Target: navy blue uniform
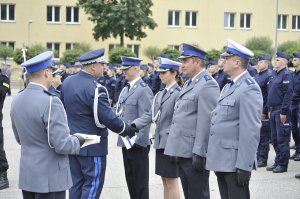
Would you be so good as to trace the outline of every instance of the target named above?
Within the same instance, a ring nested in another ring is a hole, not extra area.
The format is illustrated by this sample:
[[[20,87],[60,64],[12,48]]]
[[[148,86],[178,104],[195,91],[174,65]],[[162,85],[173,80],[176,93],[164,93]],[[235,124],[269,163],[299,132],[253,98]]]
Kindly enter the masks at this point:
[[[145,76],[141,77],[144,82],[150,87],[150,78],[148,76]]]
[[[106,78],[104,76],[100,76],[102,77],[99,77],[97,81],[99,82],[97,83],[99,83],[103,86],[107,85],[106,84]]]
[[[267,102],[268,92],[268,83],[271,76],[267,68],[265,71],[260,72],[256,74],[254,78],[261,90],[263,98],[263,109],[262,114],[266,115],[266,119],[262,121],[262,126],[260,130],[260,140],[257,153],[257,160],[263,163],[266,163],[268,159],[269,146],[270,136],[270,124],[268,116]]]
[[[150,75],[151,82],[150,80],[151,84],[151,86],[150,87],[154,95],[161,90],[161,81],[159,77],[159,72],[155,71]]]
[[[275,71],[274,75],[270,79],[268,89],[268,99],[267,103],[268,109],[270,113],[271,139],[276,153],[275,162],[275,166],[281,166],[287,170],[290,153],[289,145],[291,129],[290,118],[290,111],[289,109],[292,98],[293,92],[293,77],[292,72],[285,68],[281,70],[276,72]],[[280,114],[287,116],[287,121],[283,124],[280,120]]]
[[[52,85],[48,90],[51,94],[55,95],[59,98],[61,99],[61,92],[53,87]]]
[[[110,101],[111,99],[111,106],[112,106],[116,103],[115,98],[115,91],[116,81],[113,77],[109,77],[106,79],[105,86],[107,89],[109,96]]]
[[[126,85],[127,83],[127,79],[126,81],[125,77],[123,73],[119,75],[116,80],[115,87],[114,101],[117,102],[119,98],[119,96],[122,90]]]
[[[62,101],[64,104],[66,111],[71,134],[77,133],[81,133],[101,136],[101,140],[99,144],[90,145],[81,149],[78,156],[70,156],[70,163],[73,185],[69,192],[70,198],[77,199],[79,195],[82,198],[99,198],[103,186],[106,166],[106,156],[108,152],[108,128],[100,128],[96,126],[94,118],[93,109],[94,98],[97,81],[95,77],[90,74],[83,71],[83,70],[78,73],[67,78],[63,84],[62,89]],[[107,93],[104,87],[100,87],[98,97],[98,110],[97,108],[98,119],[100,123],[106,126],[114,132],[121,132],[124,128],[128,131],[128,126],[114,114],[109,103]]]
[[[226,74],[223,70],[219,70],[217,73],[216,77],[215,81],[216,80],[220,88],[221,91],[225,85],[230,82],[230,78],[228,74]]]
[[[295,71],[293,74],[294,86],[292,99],[291,106],[291,116],[292,132],[292,136],[294,140],[295,143],[296,155],[300,155],[300,138],[298,124],[299,103],[300,101],[300,71]]]

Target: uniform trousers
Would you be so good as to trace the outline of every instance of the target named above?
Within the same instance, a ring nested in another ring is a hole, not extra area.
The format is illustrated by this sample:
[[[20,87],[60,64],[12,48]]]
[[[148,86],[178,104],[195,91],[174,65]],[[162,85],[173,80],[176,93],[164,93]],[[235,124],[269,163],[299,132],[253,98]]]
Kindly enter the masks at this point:
[[[2,120],[0,123],[0,174],[7,171],[9,166],[8,163],[6,156],[6,154],[4,148],[4,137],[3,133]]]
[[[268,158],[269,149],[270,135],[271,135],[270,130],[270,125],[269,120],[265,120],[263,121],[262,122],[262,126],[260,130],[260,139],[258,148],[257,153],[257,159],[264,162],[267,162]]]
[[[66,195],[66,192],[64,191],[58,192],[42,193],[30,192],[22,190],[23,199],[65,199]]]
[[[124,147],[122,147],[123,160],[125,172],[125,176],[130,196],[131,199],[149,199],[149,159],[148,155],[150,147],[148,146],[147,148],[136,145],[135,145],[130,149],[128,150]]]
[[[196,171],[192,166],[192,158],[179,158],[178,160],[179,174],[181,181],[181,182],[185,197],[185,199],[208,199],[210,198],[209,185],[209,171],[205,170],[206,171],[200,172]]]
[[[291,116],[292,132],[292,136],[295,143],[296,154],[300,154],[300,137],[298,124],[299,118],[298,120],[299,107],[299,103],[293,103],[292,101],[291,108]]]
[[[283,124],[281,123],[280,118],[280,110],[273,110],[275,111],[271,111],[270,116],[271,138],[272,142],[276,153],[275,162],[276,167],[278,165],[287,168],[288,166],[289,159],[290,155],[290,150],[289,146],[291,131],[291,127],[289,118],[289,114],[287,115],[287,119],[285,123]]]
[[[73,184],[69,191],[69,199],[98,199],[100,196],[103,187],[105,175],[106,167],[106,156],[83,156],[69,155],[71,173]]]
[[[215,172],[215,173],[217,177],[218,184],[221,197],[221,199],[250,199],[250,197],[249,184],[244,186],[238,186],[236,178],[236,172]]]

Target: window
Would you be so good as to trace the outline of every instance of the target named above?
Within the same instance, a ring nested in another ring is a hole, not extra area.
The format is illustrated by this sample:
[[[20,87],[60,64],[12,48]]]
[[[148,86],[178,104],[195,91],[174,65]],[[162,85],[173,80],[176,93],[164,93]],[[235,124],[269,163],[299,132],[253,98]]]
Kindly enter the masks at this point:
[[[168,48],[175,50],[175,49],[178,50],[179,50],[179,45],[168,45]]]
[[[60,22],[60,7],[58,6],[47,6],[47,22],[51,22],[54,23]]]
[[[185,25],[189,27],[196,27],[197,25],[197,12],[193,11],[188,11],[187,10],[186,15]]]
[[[139,45],[127,45],[127,48],[130,48],[132,51],[133,52],[137,55],[138,58],[139,56]]]
[[[66,43],[66,50],[70,50],[74,49],[75,46],[79,44],[77,43]]]
[[[60,52],[60,44],[58,43],[48,43],[46,44],[47,48],[47,49],[52,50],[54,53],[54,58],[59,58]]]
[[[120,46],[119,44],[109,44],[109,51],[110,51]]]
[[[169,26],[173,26],[177,27],[179,26],[179,22],[180,12],[178,11],[169,11],[168,14],[168,24]]]
[[[300,31],[300,16],[292,16],[292,30],[296,30]]]
[[[79,23],[79,8],[77,7],[66,7],[66,22],[71,23]]]
[[[0,44],[1,45],[7,46],[12,48],[14,51],[15,47],[15,42],[9,41],[1,41]]]
[[[288,15],[278,15],[278,21],[277,28],[280,30],[287,30],[288,24]]]
[[[246,29],[250,29],[251,27],[251,14],[245,13],[241,13],[240,18],[240,28]]]
[[[234,28],[235,26],[234,21],[235,23],[235,13],[233,13],[225,12],[224,15],[224,28]]]
[[[0,20],[3,21],[15,21],[15,5],[11,4],[0,4],[0,16],[1,16]]]

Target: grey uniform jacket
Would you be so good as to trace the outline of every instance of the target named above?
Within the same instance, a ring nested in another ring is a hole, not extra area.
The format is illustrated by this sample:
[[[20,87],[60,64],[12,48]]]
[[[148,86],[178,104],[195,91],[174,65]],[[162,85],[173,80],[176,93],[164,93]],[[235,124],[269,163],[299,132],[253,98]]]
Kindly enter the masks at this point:
[[[224,172],[235,172],[237,168],[244,170],[249,171],[256,167],[256,153],[259,141],[259,136],[261,124],[260,116],[261,117],[263,102],[261,91],[254,79],[247,72],[243,75],[230,87],[228,83],[224,88],[218,101],[218,105],[212,114],[211,128],[207,155],[206,166],[208,170]]]
[[[119,105],[119,109],[121,113],[119,117],[125,122],[129,124],[136,119],[140,117],[151,109],[151,105],[153,97],[153,93],[146,83],[144,83],[142,79],[139,79],[132,87],[128,92],[128,87],[124,87],[124,88],[119,97],[118,103]],[[143,147],[150,145],[149,134],[151,124],[149,124],[142,129],[141,129],[137,135],[136,141],[135,143]],[[117,146],[124,147],[125,146],[122,140],[119,135]]]
[[[152,122],[152,117],[153,117],[157,116],[155,123],[156,123],[155,138],[154,144],[154,148],[159,149],[164,149],[167,141],[168,136],[170,132],[170,127],[172,120],[174,109],[175,103],[177,100],[179,96],[181,89],[177,83],[175,83],[167,92],[163,97],[163,94],[164,90],[161,91],[156,94],[155,100],[152,105],[151,109],[155,110],[154,111],[154,116],[152,114],[152,110],[151,110],[143,115],[142,117],[135,120],[132,123],[136,124],[136,128],[140,129]]]
[[[50,148],[48,141],[48,136],[47,129],[51,94],[44,91],[43,87],[41,86],[30,83],[25,90],[19,93],[13,100],[10,113],[11,117],[13,131],[17,141],[21,146],[21,152],[19,178],[19,188],[26,191],[43,193],[63,191],[69,189],[72,185],[68,156],[67,154],[75,154],[79,153],[80,145],[77,138],[69,135],[69,129],[67,125],[67,120],[65,111],[61,101],[55,96],[52,97],[51,111],[49,129],[49,143],[55,148]]]
[[[179,96],[179,98],[175,106],[170,132],[164,152],[167,155],[187,158],[191,158],[193,153],[205,157],[207,149],[211,116],[211,112],[216,106],[220,91],[217,82],[209,75],[207,71],[204,71],[197,75],[190,85],[185,84]]]

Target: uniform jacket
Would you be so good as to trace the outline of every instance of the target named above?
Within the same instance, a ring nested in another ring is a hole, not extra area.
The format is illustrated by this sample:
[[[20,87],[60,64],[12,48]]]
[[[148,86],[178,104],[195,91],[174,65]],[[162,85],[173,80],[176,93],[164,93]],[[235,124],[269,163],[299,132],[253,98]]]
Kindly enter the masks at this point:
[[[293,84],[294,82],[293,90],[293,94],[292,101],[296,102],[300,102],[300,71],[295,71],[293,74]]]
[[[212,113],[211,127],[206,162],[206,169],[214,171],[227,172],[235,172],[237,168],[244,170],[249,171],[256,167],[256,153],[259,142],[259,134],[261,125],[261,121],[260,119],[262,111],[263,101],[260,88],[247,71],[230,88],[230,84],[227,84],[224,88],[218,101],[218,105]]]
[[[270,79],[271,75],[268,69],[267,70],[257,73],[254,78],[257,83],[259,86],[261,90],[263,98],[263,114],[267,115],[268,113],[267,103],[268,93],[268,83]]]
[[[155,98],[155,100],[151,108],[152,109],[154,108],[154,112],[155,116],[160,110],[160,113],[155,123],[156,123],[155,137],[154,144],[154,148],[159,149],[164,149],[168,138],[169,133],[173,133],[170,130],[171,123],[172,121],[175,104],[179,96],[181,89],[177,83],[170,88],[164,96],[163,95],[164,90],[160,91]],[[135,120],[132,123],[136,124],[136,128],[140,129],[152,122],[152,110],[149,111],[150,112],[145,113],[142,117]]]
[[[151,87],[150,87],[154,95],[160,90],[162,85],[161,86],[161,81],[159,77],[159,72],[155,71],[151,74],[150,75],[150,79]]]
[[[165,151],[166,155],[182,157],[187,158],[191,158],[193,153],[205,157],[206,155],[208,141],[211,116],[211,112],[216,106],[220,91],[217,82],[209,75],[207,71],[202,71],[188,86],[187,82],[184,86],[175,105],[173,118],[168,139],[166,144]]]
[[[85,147],[80,150],[80,155],[85,156],[102,156],[107,155],[108,131],[107,129],[108,127],[111,131],[118,133],[122,131],[124,127],[124,122],[118,118],[112,110],[109,103],[107,94],[106,89],[102,87],[99,91],[98,104],[98,118],[99,122],[107,127],[105,128],[100,128],[96,126],[94,118],[93,109],[95,90],[97,82],[95,77],[83,71],[81,71],[74,75],[70,76],[65,80],[63,84],[61,93],[62,101],[65,107],[68,118],[68,123],[72,134],[77,133],[81,133],[101,136],[101,140],[99,144],[95,144]]]
[[[221,91],[225,85],[230,81],[230,79],[229,75],[224,72],[223,70],[219,70],[217,73],[216,77],[216,81],[217,81],[220,88]]]
[[[119,117],[127,123],[129,124],[136,119],[140,117],[145,113],[149,111],[150,111],[152,102],[153,95],[151,90],[146,83],[143,82],[140,78],[132,87],[128,92],[128,87],[124,87],[124,88],[120,95],[118,102],[119,106],[119,110],[123,110],[120,112],[122,112]],[[149,124],[142,129],[141,129],[137,135],[136,141],[136,145],[137,144],[144,147],[150,145],[149,136],[150,127],[151,125]],[[124,147],[126,147],[125,146],[121,138],[119,137],[118,139],[117,146]]]
[[[16,140],[21,146],[21,153],[19,179],[19,188],[26,191],[43,193],[63,191],[69,189],[72,185],[71,175],[69,165],[68,154],[75,154],[79,153],[80,146],[77,138],[69,134],[70,131],[67,124],[66,113],[60,100],[55,96],[52,97],[49,134],[49,143],[55,148],[50,148],[48,141],[48,134],[47,129],[51,94],[44,91],[43,87],[33,84],[29,84],[26,89],[19,93],[13,100],[11,107],[11,113],[12,127]]]

